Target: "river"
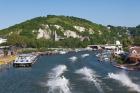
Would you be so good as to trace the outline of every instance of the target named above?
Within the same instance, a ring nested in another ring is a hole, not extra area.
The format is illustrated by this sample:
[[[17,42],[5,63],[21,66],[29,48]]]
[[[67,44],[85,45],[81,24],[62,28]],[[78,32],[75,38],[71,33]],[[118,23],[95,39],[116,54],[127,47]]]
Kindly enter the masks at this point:
[[[0,72],[0,93],[140,93],[140,72],[138,71],[128,71],[120,69],[117,68],[112,66],[109,62],[99,62],[96,56],[95,57],[95,52],[91,51],[83,51],[81,52],[73,52],[61,55],[40,56],[36,63],[30,68],[15,68],[11,67]]]

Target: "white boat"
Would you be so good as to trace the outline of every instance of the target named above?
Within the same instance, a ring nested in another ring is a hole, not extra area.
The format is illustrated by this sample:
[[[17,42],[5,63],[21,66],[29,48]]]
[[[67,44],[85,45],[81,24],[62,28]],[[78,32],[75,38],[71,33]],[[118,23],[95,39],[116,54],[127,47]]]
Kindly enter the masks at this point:
[[[106,57],[102,60],[107,61],[111,60],[107,57]]]
[[[22,54],[18,56],[13,63],[13,66],[16,67],[24,66],[25,67],[31,67],[34,62],[36,61],[37,57],[36,55],[30,54]]]
[[[89,47],[86,47],[85,50],[92,51],[93,49]]]
[[[75,52],[79,52],[81,50],[79,49],[75,49]]]
[[[102,54],[99,53],[94,56],[98,57]]]
[[[59,51],[59,54],[66,54],[68,52],[64,51]]]
[[[118,54],[123,54],[125,52],[122,50],[117,50],[119,51],[114,51],[115,54],[120,55]]]

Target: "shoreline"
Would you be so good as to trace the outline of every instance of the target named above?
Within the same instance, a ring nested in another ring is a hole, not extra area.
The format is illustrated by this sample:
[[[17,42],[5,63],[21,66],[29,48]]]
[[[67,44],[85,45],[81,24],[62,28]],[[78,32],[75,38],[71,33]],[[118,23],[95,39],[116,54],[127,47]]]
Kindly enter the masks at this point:
[[[74,52],[75,51],[76,52],[85,50],[84,51],[87,49],[83,48],[79,48],[75,49],[69,48],[62,49],[64,48],[58,49],[60,48],[49,51],[42,51],[38,52],[40,51],[35,52],[31,52],[29,53],[34,54],[38,56],[53,55],[60,54],[62,53],[59,53],[64,51],[65,53],[63,54],[70,52]],[[117,63],[117,60],[112,61],[114,62],[110,62],[114,67],[126,70],[131,71],[137,71],[135,70],[139,71],[138,70],[140,71],[140,66],[136,66],[135,64],[121,64]],[[17,55],[12,55],[14,56],[10,55],[8,56],[3,57],[5,56],[1,57],[0,58],[0,66],[5,65],[11,64],[15,59],[16,59]],[[26,52],[25,54],[27,54]]]
[[[118,68],[130,71],[140,71],[140,67],[136,67],[129,64],[118,64],[117,62],[113,62],[111,63],[114,67]]]
[[[10,68],[12,64],[16,57],[16,55],[11,56],[1,57],[0,58],[0,71],[2,71]]]
[[[4,56],[6,57],[2,56],[4,57],[0,57],[0,65],[7,64],[9,64],[13,62],[17,56],[18,55],[12,55],[14,56],[8,55],[10,56]]]

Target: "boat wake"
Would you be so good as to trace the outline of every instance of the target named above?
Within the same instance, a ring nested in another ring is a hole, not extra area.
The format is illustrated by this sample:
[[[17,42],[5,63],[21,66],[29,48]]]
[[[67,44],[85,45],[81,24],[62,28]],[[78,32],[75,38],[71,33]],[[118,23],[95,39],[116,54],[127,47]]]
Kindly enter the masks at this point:
[[[90,55],[88,54],[84,54],[80,56],[83,58],[84,58]]]
[[[52,69],[51,73],[49,73],[49,77],[51,78],[55,78],[60,77],[66,70],[67,72],[67,68],[66,65],[60,65],[56,66],[56,67]]]
[[[75,62],[78,58],[75,56],[73,56],[68,59],[72,62]]]
[[[97,76],[96,73],[92,70],[86,67],[83,67],[83,68],[76,71],[75,73],[83,75],[84,76],[83,80],[84,79],[90,82],[93,82],[95,86],[98,90],[100,93],[104,93],[104,92],[100,84],[98,78],[97,80]]]
[[[49,89],[48,93],[71,93],[70,89],[70,85],[69,80],[65,78],[62,74],[66,71],[67,71],[67,67],[64,65],[59,65],[53,69],[52,70],[52,71],[49,75],[49,79],[47,83],[47,85],[49,88]]]
[[[58,77],[53,79],[50,79],[47,84],[47,85],[49,88],[49,89],[48,93],[71,93],[70,90],[69,85],[70,87],[69,82],[70,81],[63,76],[62,77]]]
[[[125,73],[113,74],[115,73],[108,73],[108,77],[112,79],[114,79],[122,83],[124,87],[125,86],[130,88],[130,90],[136,91],[140,93],[140,86],[137,84],[136,84],[133,82],[132,81]]]

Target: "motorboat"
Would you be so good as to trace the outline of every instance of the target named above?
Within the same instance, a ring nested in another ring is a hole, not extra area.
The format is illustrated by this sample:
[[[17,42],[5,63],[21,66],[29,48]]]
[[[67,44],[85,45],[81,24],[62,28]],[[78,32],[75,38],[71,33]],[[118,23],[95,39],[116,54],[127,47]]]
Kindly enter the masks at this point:
[[[22,67],[20,66],[25,67],[31,67],[32,65],[33,63],[34,65],[34,61],[35,63],[37,59],[37,55],[29,54],[22,54],[18,56],[13,63],[13,66],[16,67]]]
[[[68,52],[64,51],[59,51],[59,54],[66,54]]]

